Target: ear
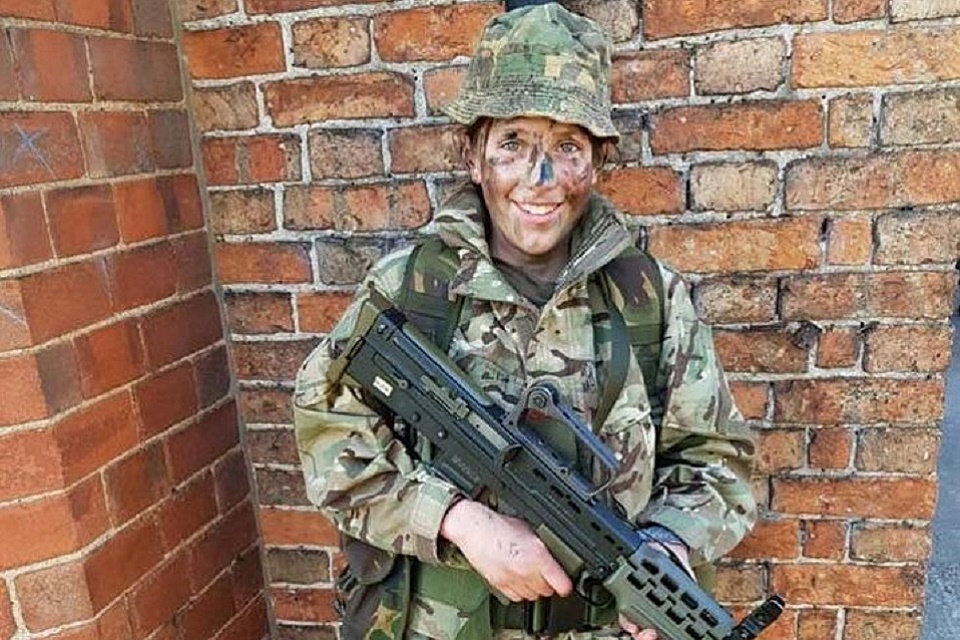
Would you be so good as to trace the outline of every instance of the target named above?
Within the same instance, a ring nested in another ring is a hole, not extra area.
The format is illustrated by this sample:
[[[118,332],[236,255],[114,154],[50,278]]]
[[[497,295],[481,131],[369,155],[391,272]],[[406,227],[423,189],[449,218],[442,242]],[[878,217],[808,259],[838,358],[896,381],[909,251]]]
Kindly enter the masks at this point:
[[[478,153],[471,141],[470,136],[465,134],[463,137],[461,145],[461,156],[463,164],[470,176],[471,181],[475,184],[479,184],[481,179],[480,160]]]

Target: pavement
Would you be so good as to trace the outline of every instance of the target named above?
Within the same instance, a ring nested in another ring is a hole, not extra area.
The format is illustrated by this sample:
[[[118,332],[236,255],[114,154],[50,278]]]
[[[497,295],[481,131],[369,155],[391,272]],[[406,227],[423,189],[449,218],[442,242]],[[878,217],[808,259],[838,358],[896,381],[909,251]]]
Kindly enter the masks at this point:
[[[939,494],[933,526],[933,549],[927,576],[925,609],[922,640],[956,640],[960,635],[960,458],[957,454],[960,449],[960,316],[955,315],[953,319],[954,341],[951,363],[947,376],[946,405],[938,468],[939,480]]]

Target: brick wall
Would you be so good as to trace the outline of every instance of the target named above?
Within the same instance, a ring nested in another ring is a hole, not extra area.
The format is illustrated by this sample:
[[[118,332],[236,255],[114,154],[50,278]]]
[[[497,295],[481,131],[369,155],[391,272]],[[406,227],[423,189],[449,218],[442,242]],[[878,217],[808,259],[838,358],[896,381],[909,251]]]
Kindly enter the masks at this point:
[[[619,52],[614,65],[617,120],[624,134],[619,158],[604,178],[603,191],[648,227],[651,250],[691,276],[701,313],[717,326],[717,342],[743,410],[755,427],[762,448],[754,486],[765,510],[762,524],[720,569],[720,596],[741,608],[776,590],[792,605],[770,639],[917,637],[936,486],[935,467],[951,333],[948,324],[960,250],[960,32],[958,3],[860,0],[754,0],[570,2],[599,18],[616,38]],[[437,108],[452,97],[482,22],[500,8],[493,2],[342,3],[329,0],[179,0],[187,30],[184,41],[210,191],[211,224],[240,392],[239,404],[256,476],[274,608],[282,640],[335,638],[330,585],[336,562],[334,533],[306,502],[290,426],[290,390],[297,365],[331,326],[371,261],[421,231],[459,173],[453,131]]]
[[[167,3],[150,0],[0,0],[0,397],[0,638],[204,640],[212,638],[260,640],[267,629],[258,533],[217,296],[215,290],[172,15]]]

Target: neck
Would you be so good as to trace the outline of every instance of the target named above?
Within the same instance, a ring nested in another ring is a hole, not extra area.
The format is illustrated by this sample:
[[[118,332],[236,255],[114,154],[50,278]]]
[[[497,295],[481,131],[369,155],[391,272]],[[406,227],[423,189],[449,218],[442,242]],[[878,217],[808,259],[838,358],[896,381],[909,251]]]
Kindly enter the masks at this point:
[[[532,255],[521,252],[507,243],[495,232],[490,239],[490,251],[492,257],[524,271],[531,278],[539,282],[553,282],[567,263],[569,258],[569,242],[563,243],[546,254],[540,255]]]

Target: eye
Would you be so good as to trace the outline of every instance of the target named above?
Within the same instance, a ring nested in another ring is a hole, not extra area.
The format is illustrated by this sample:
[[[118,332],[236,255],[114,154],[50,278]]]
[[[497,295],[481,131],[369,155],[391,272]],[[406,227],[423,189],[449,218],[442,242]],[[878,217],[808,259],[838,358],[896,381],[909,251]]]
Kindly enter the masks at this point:
[[[572,154],[576,154],[580,152],[582,148],[581,145],[576,142],[567,140],[569,141],[564,141],[559,144],[558,147],[561,152],[568,155]]]
[[[499,146],[502,150],[510,152],[515,152],[519,151],[521,146],[519,141],[515,138],[511,138],[503,141]]]

